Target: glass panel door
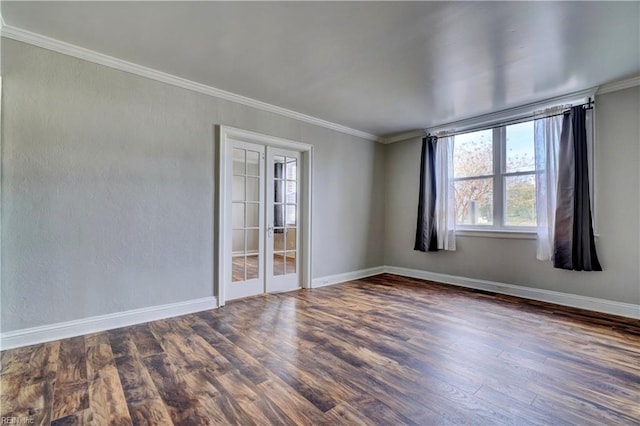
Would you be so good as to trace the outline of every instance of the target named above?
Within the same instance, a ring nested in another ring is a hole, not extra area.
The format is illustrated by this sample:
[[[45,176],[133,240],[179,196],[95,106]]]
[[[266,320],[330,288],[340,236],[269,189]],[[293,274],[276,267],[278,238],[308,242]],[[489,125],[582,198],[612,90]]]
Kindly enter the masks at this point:
[[[267,222],[268,226],[267,239],[267,281],[266,288],[267,292],[292,290],[300,287],[298,268],[299,258],[298,254],[299,238],[298,226],[300,197],[298,192],[299,184],[298,169],[300,162],[300,155],[296,152],[273,148],[267,148],[267,179],[269,183],[267,189]]]
[[[231,279],[226,288],[227,292],[226,296],[228,300],[264,293],[264,281],[262,264],[264,241],[264,220],[263,216],[264,194],[264,146],[232,141],[231,146],[229,171],[231,175],[230,214],[231,237],[230,254],[227,258],[231,264]]]

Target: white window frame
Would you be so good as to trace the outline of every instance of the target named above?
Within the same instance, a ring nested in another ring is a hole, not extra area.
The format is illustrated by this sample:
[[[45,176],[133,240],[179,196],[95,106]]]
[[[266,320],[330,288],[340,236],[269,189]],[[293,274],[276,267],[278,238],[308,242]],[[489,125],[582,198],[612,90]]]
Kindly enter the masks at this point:
[[[492,174],[453,178],[454,182],[470,180],[481,178],[492,178],[493,184],[493,225],[481,225],[460,224],[456,223],[456,229],[462,231],[497,231],[523,233],[536,233],[536,226],[509,226],[505,224],[506,220],[506,178],[516,176],[524,176],[535,175],[537,171],[535,169],[530,171],[506,172],[506,129],[509,125],[492,128],[492,141],[493,167]],[[534,120],[523,120],[518,123],[508,124],[512,125]],[[454,156],[455,154],[455,136],[454,138]]]
[[[501,122],[508,122],[513,124],[534,119],[534,113],[552,107],[562,105],[575,105],[587,102],[589,99],[594,100],[598,87],[588,89],[505,110],[424,129],[425,133],[441,137],[499,127]],[[536,239],[536,228],[483,226],[456,225],[456,235],[466,237],[506,238],[523,239]],[[588,146],[588,153],[592,217],[595,237],[599,237],[597,230],[597,193],[596,189],[597,163],[595,154],[596,148],[596,120],[597,112],[594,108],[591,123],[592,131]]]

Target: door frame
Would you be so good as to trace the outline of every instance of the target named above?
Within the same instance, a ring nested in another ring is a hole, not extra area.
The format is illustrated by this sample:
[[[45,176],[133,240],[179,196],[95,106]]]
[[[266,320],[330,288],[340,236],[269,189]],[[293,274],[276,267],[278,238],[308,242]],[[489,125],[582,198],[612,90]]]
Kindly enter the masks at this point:
[[[308,144],[222,125],[215,125],[215,138],[217,142],[216,161],[217,168],[214,203],[214,233],[213,237],[214,249],[214,295],[218,296],[218,306],[224,306],[226,302],[224,282],[231,281],[231,265],[226,265],[225,258],[225,250],[230,247],[232,235],[230,230],[231,218],[231,208],[226,205],[225,194],[225,189],[230,184],[229,179],[226,159],[230,152],[230,140],[245,142],[271,147],[276,147],[299,152],[301,156],[300,187],[302,191],[300,203],[300,278],[302,288],[311,288],[312,212],[311,204],[312,198],[312,170],[313,146]]]

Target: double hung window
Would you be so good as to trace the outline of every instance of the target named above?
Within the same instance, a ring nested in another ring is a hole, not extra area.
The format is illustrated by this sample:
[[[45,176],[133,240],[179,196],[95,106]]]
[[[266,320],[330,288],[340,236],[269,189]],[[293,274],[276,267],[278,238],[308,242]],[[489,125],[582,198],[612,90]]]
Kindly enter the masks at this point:
[[[536,192],[535,188],[536,176],[534,134],[534,121],[526,121],[520,123],[456,135],[453,146],[454,178],[456,215],[456,226],[461,229],[533,230],[536,225]]]

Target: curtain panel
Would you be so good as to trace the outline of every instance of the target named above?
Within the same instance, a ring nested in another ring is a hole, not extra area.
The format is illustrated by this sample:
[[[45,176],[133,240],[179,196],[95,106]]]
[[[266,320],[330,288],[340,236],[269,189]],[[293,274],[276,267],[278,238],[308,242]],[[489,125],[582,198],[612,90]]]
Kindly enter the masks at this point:
[[[437,251],[437,241],[435,217],[436,195],[436,167],[435,169],[437,136],[428,136],[422,139],[422,147],[420,161],[420,174],[417,221],[414,250],[423,251]]]
[[[427,136],[422,142],[420,169],[420,178],[417,221],[414,250],[422,251],[455,250],[455,208],[453,172],[453,137],[447,137],[439,139],[435,136]]]
[[[587,111],[581,106],[571,107],[571,112],[564,114],[559,147],[558,163],[559,171],[558,176],[553,255],[554,267],[568,270],[589,271],[603,271],[596,252],[592,220],[590,197],[587,143],[586,117]]]
[[[581,105],[570,108],[569,112],[562,113],[563,107],[548,109],[541,113],[542,118],[536,118],[534,126],[536,173],[537,246],[536,258],[540,260],[552,260],[555,268],[571,270],[598,271],[602,270],[596,252],[592,221],[589,181],[588,146],[593,130],[591,119],[592,112]]]
[[[554,239],[558,173],[558,156],[563,117],[562,116],[563,107],[549,108],[541,113],[542,118],[536,118],[534,122],[534,134],[536,177],[536,207],[537,229],[537,242],[536,259],[543,261],[552,260]]]

